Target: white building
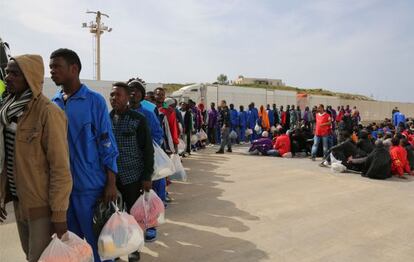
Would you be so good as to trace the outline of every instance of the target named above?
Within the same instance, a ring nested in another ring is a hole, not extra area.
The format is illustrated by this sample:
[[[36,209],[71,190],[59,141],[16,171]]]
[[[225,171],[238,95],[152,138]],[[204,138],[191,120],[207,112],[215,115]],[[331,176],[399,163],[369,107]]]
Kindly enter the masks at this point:
[[[277,79],[259,78],[249,78],[241,76],[239,76],[239,78],[234,81],[235,84],[240,85],[244,85],[259,84],[275,86],[285,86],[285,84],[281,79]]]

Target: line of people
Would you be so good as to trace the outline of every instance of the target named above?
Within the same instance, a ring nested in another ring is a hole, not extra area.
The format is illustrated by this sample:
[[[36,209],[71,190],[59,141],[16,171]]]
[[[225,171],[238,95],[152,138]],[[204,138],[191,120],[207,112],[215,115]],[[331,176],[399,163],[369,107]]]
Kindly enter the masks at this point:
[[[180,124],[179,120],[181,115],[170,101],[165,99],[165,90],[159,87],[153,92],[145,92],[145,82],[138,78],[134,78],[127,81],[114,83],[110,95],[111,111],[108,110],[104,97],[81,82],[79,77],[82,67],[80,58],[74,51],[67,49],[58,49],[51,54],[49,65],[51,78],[60,89],[51,101],[42,94],[44,75],[43,58],[38,55],[24,55],[12,57],[6,68],[6,79],[7,91],[0,105],[0,167],[2,171],[0,177],[0,223],[6,219],[6,203],[13,202],[17,226],[22,247],[28,261],[37,261],[51,239],[51,235],[55,234],[60,238],[69,230],[87,241],[93,249],[95,262],[101,261],[98,251],[97,238],[93,226],[94,211],[99,203],[108,203],[116,201],[119,191],[128,212],[141,194],[153,189],[166,205],[169,200],[166,189],[168,181],[164,178],[152,181],[154,170],[154,144],[160,145],[167,154],[177,154],[180,132]],[[145,241],[150,242],[156,240],[157,228],[148,228],[145,233]],[[137,251],[129,255],[129,261],[139,261],[141,255]]]

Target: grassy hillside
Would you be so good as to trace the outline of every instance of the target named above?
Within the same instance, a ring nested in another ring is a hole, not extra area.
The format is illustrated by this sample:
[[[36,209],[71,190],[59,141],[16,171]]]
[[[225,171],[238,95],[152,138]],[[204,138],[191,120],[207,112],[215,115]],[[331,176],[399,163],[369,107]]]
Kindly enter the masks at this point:
[[[336,96],[345,99],[351,100],[355,100],[372,101],[373,99],[362,95],[334,92],[328,90],[322,89],[305,89],[296,87],[288,86],[282,86],[284,87],[276,86],[263,85],[255,84],[249,85],[240,85],[240,86],[257,88],[261,88],[271,90],[295,91],[301,94],[319,95],[328,96]],[[175,91],[183,87],[192,84],[167,83],[169,84],[163,84],[167,94],[170,94]]]
[[[372,101],[373,99],[363,95],[353,94],[344,93],[338,92],[333,92],[328,90],[322,89],[305,89],[296,87],[288,86],[273,86],[263,85],[254,84],[250,85],[240,85],[242,86],[246,86],[256,88],[266,88],[272,90],[280,90],[291,91],[295,91],[301,94],[319,95],[328,96],[336,96],[344,99],[355,100]]]
[[[167,94],[171,94],[172,92],[176,91],[185,86],[192,85],[190,84],[186,84],[170,83],[166,83],[168,84],[163,84],[163,88],[164,88]]]

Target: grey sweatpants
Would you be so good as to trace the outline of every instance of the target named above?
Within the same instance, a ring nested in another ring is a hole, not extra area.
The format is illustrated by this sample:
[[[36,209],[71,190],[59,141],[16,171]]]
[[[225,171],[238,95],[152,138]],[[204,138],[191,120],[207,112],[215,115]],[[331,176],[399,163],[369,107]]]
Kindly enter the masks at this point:
[[[227,148],[230,149],[231,149],[231,140],[229,136],[230,132],[230,128],[228,127],[221,129],[221,142],[220,151],[224,151],[225,146],[227,145]]]
[[[47,247],[51,240],[51,224],[50,217],[46,217],[33,220],[22,219],[21,213],[18,201],[14,201],[14,207],[17,226],[21,244],[22,248],[26,255],[26,259],[30,262],[37,262],[45,248]]]

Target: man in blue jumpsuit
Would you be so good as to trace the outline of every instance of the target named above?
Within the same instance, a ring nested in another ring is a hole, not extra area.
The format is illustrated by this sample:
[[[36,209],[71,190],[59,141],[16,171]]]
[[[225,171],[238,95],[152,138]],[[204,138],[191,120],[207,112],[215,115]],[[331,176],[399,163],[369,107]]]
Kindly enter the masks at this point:
[[[242,104],[240,107],[240,110],[238,114],[240,130],[239,137],[241,142],[246,142],[246,136],[247,118],[247,113],[248,112],[244,111],[244,107]]]
[[[58,49],[51,54],[50,61],[50,67],[51,77],[55,84],[63,87],[52,100],[56,104],[65,112],[68,119],[68,139],[71,171],[73,179],[73,186],[67,216],[68,229],[82,238],[86,238],[87,242],[92,246],[95,262],[101,261],[97,250],[97,239],[93,230],[93,214],[98,200],[102,198],[106,202],[114,201],[117,195],[115,174],[118,172],[116,163],[118,151],[112,129],[111,122],[105,100],[101,95],[91,90],[85,85],[80,83],[79,76],[81,69],[81,63],[79,57],[74,51],[66,49]]]
[[[230,104],[230,115],[231,127],[231,131],[235,131],[238,135],[239,131],[239,126],[238,113],[236,109],[234,108],[234,104]],[[238,141],[232,141],[232,143],[238,142],[240,141],[239,136],[238,136],[236,140]]]
[[[251,142],[252,142],[257,139],[258,136],[255,130],[254,129],[256,124],[258,120],[258,111],[255,107],[255,105],[256,104],[252,103],[249,105],[248,118],[248,128],[253,130],[253,133],[250,138]]]

